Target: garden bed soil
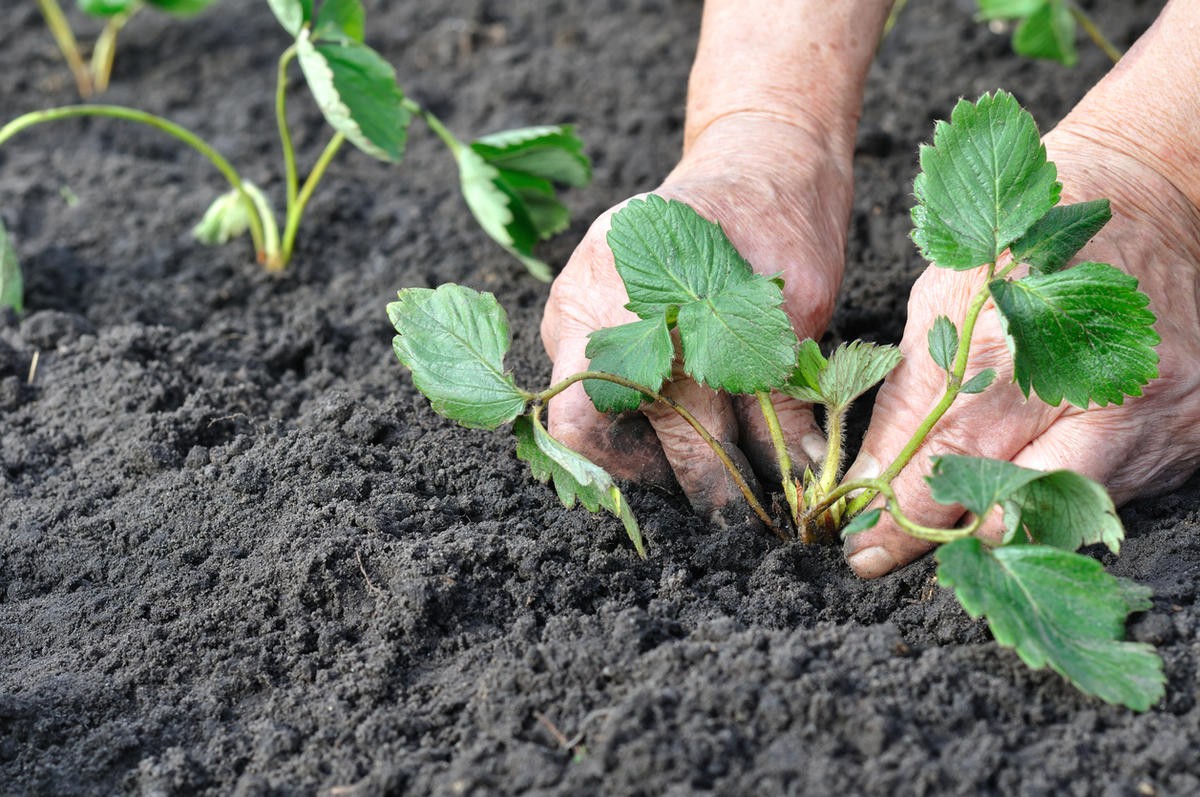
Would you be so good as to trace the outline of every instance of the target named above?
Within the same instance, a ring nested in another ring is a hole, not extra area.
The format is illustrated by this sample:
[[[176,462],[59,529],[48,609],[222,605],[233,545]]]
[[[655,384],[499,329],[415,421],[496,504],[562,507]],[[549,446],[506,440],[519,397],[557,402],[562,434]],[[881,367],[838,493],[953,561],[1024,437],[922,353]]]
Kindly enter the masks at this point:
[[[1197,661],[1200,480],[1123,510],[1130,537],[1111,570],[1154,587],[1154,607],[1131,622],[1132,637],[1159,645],[1169,678],[1166,699],[1143,715],[1087,699],[1048,671],[1030,672],[936,585],[928,558],[877,582],[854,579],[836,549],[783,546],[751,528],[718,529],[692,515],[680,495],[628,490],[652,549],[640,562],[614,519],[565,509],[514,457],[511,435],[462,430],[432,412],[392,354],[384,306],[398,288],[453,280],[495,293],[512,317],[514,371],[526,385],[549,379],[537,329],[547,291],[479,231],[457,194],[455,167],[431,133],[415,126],[406,163],[390,169],[348,150],[312,200],[294,264],[279,278],[254,266],[246,242],[203,248],[188,233],[223,182],[203,160],[157,132],[100,120],[59,123],[21,136],[0,150],[0,210],[26,266],[28,313],[0,320],[0,794],[76,795],[673,794],[932,793],[1163,795],[1200,792]],[[597,167],[594,186],[566,194],[577,222],[541,254],[561,265],[593,216],[630,194],[652,188],[672,166],[680,144],[685,86],[702,5],[695,0],[451,0],[370,4],[368,40],[396,66],[403,85],[463,136],[541,122],[576,122]],[[958,98],[1001,87],[1014,91],[1048,130],[1107,68],[1102,54],[1084,44],[1075,70],[1014,58],[1004,35],[973,21],[968,0],[911,3],[871,71],[861,130],[847,278],[831,339],[899,340],[908,290],[922,266],[906,236],[916,149]],[[283,194],[272,114],[274,62],[288,41],[264,3],[231,1],[182,24],[146,12],[123,34],[112,89],[103,100],[159,112],[198,130],[276,198]],[[73,101],[72,85],[32,2],[8,8],[0,34],[2,117]],[[1161,2],[1090,3],[1110,36],[1125,47],[1151,22]],[[302,164],[312,164],[329,132],[302,89],[290,107]]]

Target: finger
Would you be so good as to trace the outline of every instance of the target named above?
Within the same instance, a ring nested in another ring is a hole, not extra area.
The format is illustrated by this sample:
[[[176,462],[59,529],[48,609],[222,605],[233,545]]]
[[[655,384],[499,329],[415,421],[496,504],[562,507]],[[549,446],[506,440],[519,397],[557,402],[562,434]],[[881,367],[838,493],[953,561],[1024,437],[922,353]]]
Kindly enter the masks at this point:
[[[771,401],[779,421],[785,448],[791,461],[793,477],[801,477],[805,467],[821,461],[825,455],[826,441],[815,421],[810,405],[778,393],[771,393]],[[755,472],[765,481],[776,484],[781,482],[779,459],[766,419],[756,396],[735,396],[734,406],[740,428],[739,447],[746,455]]]
[[[720,526],[740,524],[755,517],[737,483],[718,456],[681,415],[660,403],[645,406],[644,412],[653,427],[677,481],[695,510]],[[738,448],[738,425],[729,396],[698,384],[680,373],[661,391],[667,396],[686,408],[720,445],[752,491],[757,492],[757,482],[744,455]]]

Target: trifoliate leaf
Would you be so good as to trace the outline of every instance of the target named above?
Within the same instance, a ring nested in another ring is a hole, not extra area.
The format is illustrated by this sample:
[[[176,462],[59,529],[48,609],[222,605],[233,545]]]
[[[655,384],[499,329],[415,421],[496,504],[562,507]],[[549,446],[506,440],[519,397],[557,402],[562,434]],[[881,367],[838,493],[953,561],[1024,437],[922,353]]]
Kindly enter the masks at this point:
[[[1079,250],[1090,241],[1111,218],[1110,200],[1101,199],[1088,202],[1058,206],[1052,209],[1011,246],[1011,254],[1015,261],[1029,264],[1031,271],[1040,275],[1062,269]]]
[[[1079,474],[1064,469],[1043,474],[1012,494],[1004,503],[1005,521],[1010,530],[1024,529],[1033,541],[1072,551],[1086,544],[1103,543],[1114,553],[1118,553],[1125,532],[1111,498],[1100,484]]]
[[[577,500],[593,513],[602,507],[621,519],[627,534],[640,557],[646,558],[644,542],[634,515],[610,476],[606,471],[564,445],[550,435],[534,417],[523,415],[514,421],[513,430],[517,437],[517,457],[529,463],[534,476],[542,483],[552,479],[560,500],[567,509],[572,508]]]
[[[984,94],[975,104],[962,99],[951,113],[951,121],[936,123],[933,146],[922,145],[920,156],[922,170],[913,184],[918,204],[912,210],[914,230],[911,236],[925,257],[939,266],[963,270],[994,262],[1004,250],[1056,204],[1061,190],[1053,163],[1049,163],[1034,120],[1009,93]]]
[[[553,183],[580,186],[590,181],[591,166],[571,126],[545,126],[504,131],[480,138],[456,151],[460,172],[461,185],[465,200],[485,232],[525,264],[534,276],[544,281],[551,280],[550,268],[532,255],[533,244],[564,230],[569,222],[569,211],[556,197]]]
[[[939,547],[937,580],[954,591],[961,604],[973,618],[985,617],[997,643],[1015,649],[1019,657],[1031,668],[1051,667],[1083,692],[1142,712],[1161,699],[1165,691],[1162,663],[1150,645],[1122,641],[1131,595],[1118,580],[1104,571],[1098,560],[1043,545],[1014,545],[988,551],[978,539],[966,538]]]
[[[900,363],[901,355],[896,346],[878,345],[862,341],[855,341],[848,344],[843,344],[833,351],[826,362],[817,350],[815,358],[811,350],[802,353],[788,383],[780,387],[780,391],[799,400],[825,404],[837,412],[845,411],[853,401],[880,381]],[[816,390],[810,382],[816,369]]]
[[[1075,23],[1067,4],[1062,0],[1051,0],[1021,20],[1013,34],[1012,43],[1014,51],[1022,56],[1055,61],[1067,66],[1073,66],[1077,61],[1075,42]]]
[[[0,221],[0,307],[9,307],[19,313],[23,311],[23,280],[19,262],[15,249],[2,221]]]
[[[960,504],[977,516],[984,515],[1025,485],[1043,476],[1042,472],[1017,466],[1008,462],[986,458],[954,455],[941,455],[932,458],[932,474],[926,478],[934,500],[945,505]]]
[[[820,385],[820,374],[828,365],[828,360],[822,355],[818,344],[812,339],[804,339],[798,348],[796,365],[787,383],[781,390],[797,400],[813,403],[823,403]]]
[[[613,216],[608,240],[631,302],[625,306],[644,319],[663,318],[675,322],[679,331],[685,369],[694,379],[714,388],[736,393],[768,390],[784,383],[795,367],[797,339],[782,308],[782,291],[779,282],[754,273],[716,224],[705,219],[686,204],[652,195],[631,201]]]
[[[149,5],[161,11],[178,16],[189,16],[204,10],[213,4],[217,0],[143,0]]]
[[[862,513],[853,518],[841,531],[841,537],[844,539],[854,534],[862,532],[874,527],[879,522],[882,512],[882,508],[877,508]]]
[[[130,12],[141,0],[77,0],[77,5],[84,13],[98,17],[110,17]]]
[[[267,0],[270,8],[282,26],[293,36],[297,36],[302,28],[312,20],[313,14],[312,0]]]
[[[380,160],[398,162],[403,158],[411,114],[403,105],[404,95],[397,84],[394,69],[370,47],[348,38],[337,41],[311,41],[308,29],[301,29],[296,44],[298,59],[311,91],[326,120],[360,150]]]
[[[215,199],[205,213],[202,219],[192,230],[193,236],[200,242],[206,245],[218,245],[223,244],[245,233],[249,227],[254,208],[248,196],[240,190],[232,189]],[[249,183],[243,183],[244,188],[249,188]]]
[[[363,42],[365,31],[365,12],[360,0],[324,0],[315,18],[313,39],[337,39],[346,38],[359,43]]]
[[[948,372],[951,368],[958,350],[958,332],[953,322],[947,316],[939,315],[930,329],[928,335],[928,344],[931,357],[938,366]]]
[[[994,369],[989,368],[980,372],[970,379],[964,382],[959,391],[964,394],[975,394],[980,393],[987,389],[994,381],[996,377],[996,373]]]
[[[495,167],[503,171],[515,172],[574,187],[584,187],[590,183],[592,176],[591,162],[583,151],[582,142],[575,133],[573,125],[555,125],[513,129],[491,134],[479,138],[471,143],[471,148]]]
[[[398,300],[387,305],[388,317],[398,333],[393,342],[396,355],[412,372],[414,384],[430,401],[435,411],[465,426],[476,428],[493,429],[513,419],[525,410],[527,399],[504,369],[503,359],[510,345],[509,329],[506,314],[493,295],[479,292],[454,284],[445,284],[435,289],[413,288],[400,291]]]
[[[1044,6],[1049,0],[977,0],[981,17],[988,20],[999,19],[1014,19],[1026,17]]]
[[[1158,357],[1154,348],[1161,340],[1152,327],[1156,317],[1147,309],[1148,297],[1137,291],[1137,280],[1108,264],[1084,263],[1068,270],[1042,275],[1033,274],[1016,281],[995,280],[989,286],[1003,323],[1014,360],[1016,381],[1028,397],[1031,388],[1048,404],[1057,405],[1064,399],[1083,409],[1091,402],[1101,405],[1123,403],[1124,397],[1141,395],[1141,387],[1157,376]]]
[[[618,375],[657,391],[670,376],[674,350],[672,340],[664,318],[639,321],[590,333],[585,355],[591,360],[589,369]],[[637,409],[645,399],[643,393],[602,380],[585,380],[584,387],[596,408],[602,412],[619,412]]]

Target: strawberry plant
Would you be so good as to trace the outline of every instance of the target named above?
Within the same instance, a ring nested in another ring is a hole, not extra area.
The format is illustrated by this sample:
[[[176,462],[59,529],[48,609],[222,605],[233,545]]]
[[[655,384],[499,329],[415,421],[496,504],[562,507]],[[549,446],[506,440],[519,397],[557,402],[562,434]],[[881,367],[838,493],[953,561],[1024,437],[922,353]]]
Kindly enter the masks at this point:
[[[195,133],[163,117],[135,109],[109,105],[82,104],[26,113],[0,128],[0,146],[19,133],[42,123],[76,117],[109,117],[147,125],[181,141],[205,157],[229,182],[230,190],[215,200],[193,232],[205,244],[220,244],[249,231],[259,262],[272,271],[282,270],[291,260],[304,209],[337,153],[347,141],[367,155],[392,164],[403,159],[411,120],[419,117],[445,145],[458,164],[461,190],[467,205],[485,232],[541,280],[550,280],[550,268],[532,254],[536,243],[566,229],[570,214],[556,196],[555,185],[584,186],[591,180],[591,165],[570,125],[540,126],[498,132],[466,142],[457,139],[435,115],[401,91],[393,68],[364,41],[365,15],[361,0],[327,0],[315,11],[311,0],[268,0],[277,18],[295,40],[279,57],[275,110],[284,166],[286,202],[281,226],[266,193],[242,177],[229,161]],[[334,132],[303,183],[300,179],[286,116],[288,67],[297,60],[316,103]],[[3,284],[20,286],[15,263]]]
[[[1104,34],[1092,19],[1075,0],[978,0],[979,16],[988,21],[1000,20],[1015,22],[1011,43],[1015,52],[1026,57],[1056,61],[1067,66],[1073,66],[1078,59],[1075,44],[1077,26],[1081,28],[1114,63],[1120,59],[1122,53]]]
[[[79,95],[84,99],[106,90],[110,80],[115,57],[117,37],[126,24],[139,12],[145,8],[151,8],[176,16],[189,16],[200,12],[212,4],[215,0],[77,0],[79,8],[86,13],[104,20],[104,25],[93,46],[90,61],[85,61],[73,31],[57,0],[36,0],[45,21],[75,79]]]
[[[393,349],[436,411],[466,426],[493,430],[511,421],[518,455],[541,481],[552,481],[564,505],[607,510],[620,518],[638,554],[646,552],[636,519],[610,474],[551,436],[542,421],[544,406],[569,386],[581,381],[596,407],[608,413],[633,410],[655,401],[681,415],[720,457],[754,513],[781,538],[810,542],[860,532],[875,525],[886,511],[906,533],[937,544],[938,577],[973,617],[985,616],[996,639],[1033,668],[1049,666],[1087,694],[1143,711],[1163,695],[1162,663],[1149,645],[1122,641],[1127,614],[1149,607],[1149,590],[1106,573],[1098,561],[1076,550],[1097,542],[1117,553],[1124,533],[1112,501],[1100,485],[1072,471],[1037,472],[1002,461],[962,456],[934,456],[928,485],[934,501],[963,506],[974,518],[959,528],[930,528],[906,516],[890,485],[959,396],[988,390],[997,375],[972,369],[969,353],[975,323],[989,298],[1002,316],[1019,388],[1054,406],[1065,400],[1079,407],[1122,402],[1157,376],[1155,319],[1135,279],[1106,263],[1067,264],[1111,216],[1106,199],[1059,207],[1060,186],[1033,119],[1010,95],[1000,92],[956,105],[949,121],[936,124],[933,144],[921,148],[912,237],[924,256],[939,267],[987,274],[961,319],[939,318],[928,333],[929,355],[945,372],[945,394],[878,478],[845,480],[840,475],[846,443],[842,424],[848,407],[900,362],[896,348],[854,341],[825,355],[814,340],[798,341],[782,308],[781,280],[755,273],[717,226],[682,203],[653,196],[630,202],[612,218],[608,241],[637,321],[592,333],[587,349],[591,368],[540,390],[521,387],[503,365],[510,338],[504,311],[492,296],[456,285],[402,290],[387,311],[397,332]],[[756,396],[775,441],[788,515],[777,519],[768,513],[711,434],[682,406],[660,392],[677,359],[690,377],[717,390]],[[795,472],[769,393],[776,390],[825,408],[828,451],[819,469]],[[1001,541],[975,535],[998,507],[1007,533]]]

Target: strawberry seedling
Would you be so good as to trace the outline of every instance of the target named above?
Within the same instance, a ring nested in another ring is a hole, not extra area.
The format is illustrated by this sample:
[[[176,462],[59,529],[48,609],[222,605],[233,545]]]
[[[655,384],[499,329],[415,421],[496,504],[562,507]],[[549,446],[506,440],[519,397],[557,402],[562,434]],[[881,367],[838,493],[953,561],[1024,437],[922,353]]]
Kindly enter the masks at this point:
[[[542,126],[508,130],[464,142],[455,137],[437,117],[402,91],[392,67],[364,42],[365,14],[360,0],[327,0],[315,12],[311,0],[268,0],[281,25],[296,39],[279,57],[275,110],[284,163],[286,202],[282,226],[266,194],[241,176],[229,161],[195,133],[160,116],[127,107],[84,104],[30,112],[0,127],[0,146],[19,133],[41,123],[76,117],[109,117],[147,125],[180,140],[204,156],[229,182],[230,190],[215,200],[193,232],[202,243],[220,244],[249,231],[260,263],[273,272],[281,270],[291,261],[304,209],[337,153],[347,141],[367,155],[391,164],[403,160],[411,120],[419,117],[447,147],[459,167],[461,192],[483,230],[538,278],[548,282],[551,269],[532,254],[534,245],[566,228],[569,212],[556,196],[555,185],[584,186],[591,181],[591,165],[570,125]],[[286,113],[288,68],[296,60],[316,102],[334,132],[303,183],[300,179]],[[13,278],[3,284],[20,286]]]
[[[1073,0],[978,0],[979,17],[988,21],[1000,20],[1015,23],[1012,38],[1012,47],[1017,54],[1032,58],[1056,61],[1066,66],[1072,66],[1078,61],[1075,43],[1077,26],[1082,29],[1115,64],[1123,54],[1105,35],[1083,8]]]
[[[545,405],[573,383],[582,382],[596,407],[605,412],[633,411],[649,400],[679,413],[721,458],[755,514],[781,537],[813,541],[864,531],[887,512],[906,533],[938,544],[938,576],[973,617],[985,616],[996,639],[1033,668],[1049,666],[1087,694],[1143,711],[1163,696],[1162,663],[1149,645],[1122,641],[1126,616],[1149,606],[1149,590],[1105,573],[1098,561],[1075,551],[1098,542],[1116,553],[1125,533],[1110,498],[1099,484],[1069,471],[1038,472],[1000,461],[960,456],[935,456],[928,483],[934,501],[964,507],[974,518],[963,527],[931,529],[905,516],[891,485],[959,395],[987,391],[997,376],[990,369],[972,373],[969,352],[975,323],[989,298],[1002,316],[1019,388],[1050,404],[1105,405],[1136,396],[1157,373],[1155,319],[1134,278],[1103,262],[1065,266],[1111,216],[1106,199],[1058,207],[1061,188],[1032,118],[1011,96],[1002,92],[958,104],[921,152],[912,237],[925,257],[940,268],[987,273],[959,323],[941,316],[929,332],[929,355],[945,372],[944,395],[877,479],[841,479],[844,448],[843,419],[850,404],[899,364],[897,349],[855,341],[825,356],[814,340],[798,341],[782,308],[781,281],[754,273],[720,229],[683,203],[652,196],[631,202],[613,216],[608,240],[637,321],[592,333],[587,351],[592,368],[538,391],[520,387],[503,365],[510,338],[505,313],[493,297],[457,285],[403,290],[387,310],[397,332],[394,349],[436,411],[466,426],[493,429],[512,422],[518,451],[540,481],[551,480],[566,507],[580,500],[591,512],[603,508],[620,517],[638,554],[646,553],[637,522],[610,474],[552,437],[541,421]],[[715,389],[757,397],[775,442],[789,517],[770,516],[712,436],[682,407],[660,392],[677,359],[691,378]],[[818,472],[795,474],[769,394],[774,389],[825,408],[828,450]],[[1001,509],[1007,534],[999,542],[975,536],[994,509]]]

